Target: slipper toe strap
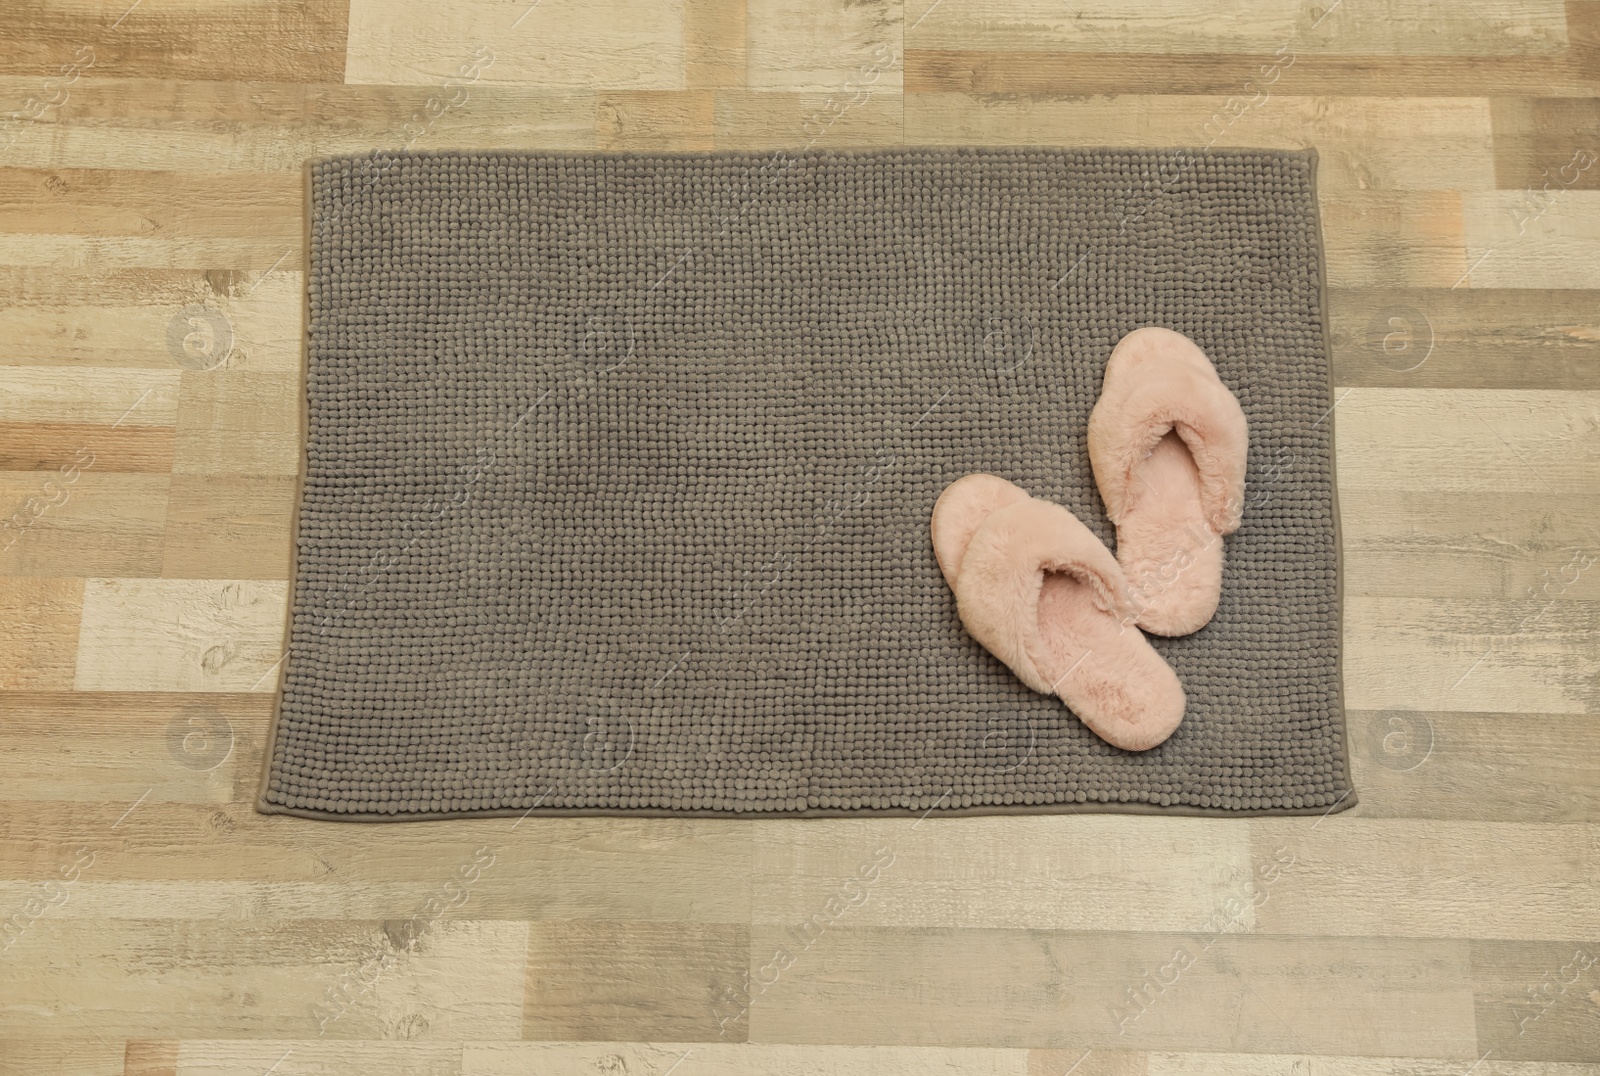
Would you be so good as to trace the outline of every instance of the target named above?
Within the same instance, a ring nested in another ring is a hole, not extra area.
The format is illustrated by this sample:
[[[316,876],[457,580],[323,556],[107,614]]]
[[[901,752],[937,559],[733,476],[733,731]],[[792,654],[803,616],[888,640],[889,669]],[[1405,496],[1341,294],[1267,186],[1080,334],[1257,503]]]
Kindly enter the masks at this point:
[[[1217,376],[1208,358],[1186,339],[1184,351],[1153,356],[1125,376],[1109,377],[1089,422],[1089,448],[1096,479],[1112,520],[1120,523],[1139,498],[1142,489],[1135,475],[1138,467],[1167,432],[1176,432],[1191,452],[1201,477],[1201,503],[1211,527],[1219,534],[1230,534],[1239,526],[1243,508],[1248,435],[1247,422],[1239,402]]]
[[[1104,544],[1064,507],[1033,498],[992,513],[972,536],[955,589],[958,611],[969,633],[1035,691],[1050,695],[1062,670],[1053,670],[1053,661],[1039,634],[1038,613],[1040,594],[1046,571],[1069,573],[1090,587],[1098,608],[1131,624],[1136,614],[1128,584],[1117,561]]]

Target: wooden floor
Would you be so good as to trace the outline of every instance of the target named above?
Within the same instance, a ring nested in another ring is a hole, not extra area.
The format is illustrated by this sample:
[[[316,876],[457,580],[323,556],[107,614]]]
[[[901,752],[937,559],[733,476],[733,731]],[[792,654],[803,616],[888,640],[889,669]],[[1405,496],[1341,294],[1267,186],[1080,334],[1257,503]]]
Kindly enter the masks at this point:
[[[1600,1072],[1600,1],[1583,0],[1220,0],[935,0],[140,0],[7,0],[0,21],[0,510],[0,916],[0,1072],[35,1074],[838,1074],[1542,1076]],[[1327,236],[1347,590],[1346,677],[1359,807],[1328,819],[1204,820],[1101,816],[869,821],[510,820],[367,826],[259,816],[251,805],[279,662],[299,421],[303,159],[376,146],[622,148],[861,146],[903,143],[1318,147]],[[843,881],[865,867],[877,877],[859,904],[841,898]]]

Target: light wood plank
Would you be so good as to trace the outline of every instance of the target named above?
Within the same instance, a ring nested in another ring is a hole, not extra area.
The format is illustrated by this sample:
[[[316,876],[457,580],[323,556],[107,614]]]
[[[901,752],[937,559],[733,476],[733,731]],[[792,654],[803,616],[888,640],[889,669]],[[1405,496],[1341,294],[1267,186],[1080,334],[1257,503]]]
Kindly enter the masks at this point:
[[[1473,259],[1470,287],[1527,288],[1600,288],[1600,191],[1559,184],[1520,191],[1475,191],[1462,194],[1466,242]],[[1600,169],[1600,162],[1589,170]]]
[[[902,7],[901,0],[746,0],[748,86],[765,90],[830,92],[862,84],[897,94],[901,89]]]
[[[812,1076],[867,1076],[1035,1076],[1026,1066],[1026,1051],[997,1049],[929,1049],[890,1045],[862,1047],[688,1042],[510,1043],[463,1043],[463,1076],[523,1076],[527,1073],[665,1074],[677,1063],[676,1076]],[[1073,1076],[1103,1076],[1092,1070],[1081,1070]]]
[[[296,83],[338,81],[344,69],[346,0],[248,0],[223,7],[212,0],[183,0],[136,12],[116,3],[64,7],[45,0],[17,0],[7,8],[7,33],[0,36],[0,71],[54,74],[60,65],[87,62],[87,72]]]
[[[313,1039],[258,1041],[231,1039],[192,1039],[181,1042],[175,1054],[173,1076],[258,1076],[273,1071],[291,1076],[346,1076],[354,1072],[381,1073],[394,1076],[461,1076],[463,1044],[425,1041],[332,1041]]]
[[[84,583],[82,625],[73,688],[82,691],[215,691],[276,692],[287,604],[286,585],[278,581],[252,580],[109,579],[91,579]]]
[[[0,366],[0,421],[15,423],[63,423],[130,426],[172,426],[176,422],[180,370],[175,368],[151,370],[78,369],[20,366]]]
[[[1483,601],[1444,599],[1347,597],[1344,609],[1347,636],[1343,661],[1347,706],[1363,710],[1444,709],[1471,712],[1591,713],[1600,706],[1600,653],[1592,644],[1592,633],[1600,628],[1600,605],[1590,602]]]
[[[226,366],[207,371],[185,370],[177,417],[173,473],[193,475],[260,475],[289,476],[299,474],[301,451],[301,419],[300,378],[297,370],[231,369]]]
[[[1454,191],[1359,192],[1334,190],[1320,195],[1326,275],[1330,288],[1377,287],[1418,288],[1453,288],[1470,269],[1462,223],[1462,194]]]
[[[1465,499],[1458,492],[1340,489],[1345,594],[1366,597],[1476,598],[1536,603],[1536,609],[1553,602],[1600,599],[1600,504],[1587,498],[1558,500],[1536,487],[1519,493],[1484,493]]]
[[[746,43],[747,37],[747,0],[684,0],[684,72],[686,88],[731,87],[745,86],[747,77]]]
[[[198,327],[188,320],[198,308],[221,315],[223,334],[231,344],[231,353],[215,355],[225,366],[289,370],[298,369],[303,297],[303,275],[278,266],[271,271],[138,269],[102,272],[38,268],[12,268],[0,276],[0,293],[6,304],[0,311],[0,330],[11,343],[13,362],[18,365],[74,367],[143,367],[164,371],[209,365],[195,352],[201,341],[187,339]]]
[[[789,928],[803,939],[835,925],[866,926],[1013,927],[1082,930],[1128,929],[1160,931],[1198,930],[1222,899],[1233,891],[1236,874],[1249,871],[1248,834],[1242,826],[1205,820],[1102,816],[1035,816],[933,820],[778,821],[755,835],[757,878],[752,907],[755,923]]]
[[[297,496],[297,480],[291,476],[221,475],[183,475],[173,475],[167,507],[161,575],[170,578],[288,579],[293,539],[291,520]]]
[[[1600,817],[1600,723],[1587,714],[1469,713],[1404,710],[1346,712],[1354,782],[1359,791],[1361,817],[1537,822],[1587,822]]]
[[[1340,390],[1335,417],[1339,488],[1411,491],[1500,492],[1543,491],[1555,502],[1563,491],[1594,491],[1600,463],[1600,392],[1373,389]]]
[[[122,1042],[88,1037],[94,1029],[79,1029],[84,1038],[24,1039],[13,1038],[0,1041],[0,1056],[19,1073],[39,1074],[43,1076],[128,1076],[125,1067],[125,1048]]]
[[[1116,39],[1107,38],[1099,51],[1067,48],[1038,49],[928,48],[912,32],[905,55],[905,88],[908,93],[956,92],[1037,96],[1173,94],[1256,95],[1261,80],[1274,78],[1280,93],[1299,95],[1380,94],[1411,97],[1546,96],[1580,100],[1594,96],[1596,80],[1591,51],[1580,46],[1576,35],[1566,52],[1541,55],[1345,55],[1311,50],[1299,40],[1276,42],[1253,51],[1237,47],[1187,53],[1131,51]],[[1569,0],[1569,12],[1588,8],[1587,0]]]
[[[481,854],[492,859],[471,888],[469,906],[474,918],[515,920],[578,919],[744,924],[751,913],[751,857],[748,832],[736,821],[652,819],[540,819],[460,820],[433,824],[425,829],[381,824],[323,823],[258,814],[246,800],[218,805],[183,801],[177,790],[194,788],[191,775],[214,756],[206,741],[159,745],[167,755],[140,772],[131,767],[116,778],[121,789],[134,787],[134,772],[147,773],[155,789],[131,812],[135,796],[85,803],[15,801],[0,837],[7,865],[21,881],[48,876],[81,845],[97,849],[93,875],[85,880],[74,914],[124,918],[148,908],[145,918],[238,918],[241,906],[261,920],[292,920],[326,908],[326,919],[387,919],[407,915],[418,894],[440,885],[452,866]],[[221,764],[221,773],[250,771],[250,795],[259,769],[259,733],[246,726],[239,712],[223,710],[234,737],[234,753]],[[213,725],[210,734],[225,743],[229,725]],[[170,899],[180,883],[188,896],[180,905]]]
[[[1258,937],[1234,933],[1202,938],[1180,934],[917,929],[843,929],[825,933],[812,951],[794,958],[750,1008],[751,1040],[867,1044],[898,1041],[915,1046],[1023,1045],[1054,1048],[1177,1049],[1278,1053],[1296,1051],[1476,1058],[1469,952],[1466,942],[1387,938]],[[779,928],[757,927],[752,930],[752,978],[759,976],[789,944]]]
[[[1600,315],[1591,293],[1578,290],[1487,289],[1462,287],[1451,289],[1334,289],[1329,293],[1330,333],[1335,383],[1342,387],[1476,388],[1493,389],[1600,389]]]
[[[1483,1059],[1466,1063],[1413,1057],[1400,1058],[1300,1055],[1180,1054],[1154,1052],[1149,1055],[1149,1076],[1279,1076],[1284,1073],[1299,1076],[1460,1076],[1473,1064],[1479,1064],[1474,1076],[1593,1076],[1593,1066]]]
[[[603,90],[682,89],[684,61],[683,0],[640,6],[618,4],[604,8],[499,0],[464,0],[447,8],[417,1],[398,7],[388,0],[351,0],[346,82],[432,85],[455,79],[471,83],[473,71],[483,80],[547,88]]]
[[[1333,816],[1312,831],[1295,819],[1264,819],[1251,822],[1256,863],[1293,858],[1272,883],[1250,888],[1246,902],[1255,905],[1255,930],[1265,935],[1395,936],[1409,938],[1514,937],[1551,940],[1583,937],[1600,918],[1600,866],[1591,853],[1600,828],[1588,823],[1556,825],[1428,821],[1370,820],[1357,816]],[[1425,764],[1449,766],[1447,753]]]
[[[93,266],[115,269],[157,268],[164,269],[230,265],[264,271],[276,265],[297,269],[302,268],[292,247],[285,261],[286,243],[292,242],[282,236],[211,239],[182,239],[114,237],[102,238],[97,235],[56,235],[16,232],[0,234],[0,264],[47,268],[85,268]]]
[[[1510,189],[1544,189],[1547,183],[1553,188],[1600,189],[1600,176],[1590,155],[1600,153],[1600,99],[1540,98],[1530,99],[1504,99],[1493,102],[1497,178],[1500,187]]]
[[[722,149],[820,149],[875,146],[899,142],[903,116],[903,98],[897,93],[876,89],[877,83],[854,90],[822,93],[720,91],[716,99],[716,146]]]
[[[314,88],[112,79],[89,83],[73,99],[73,108],[17,130],[7,160],[31,167],[117,168],[176,171],[201,165],[209,172],[301,172],[308,157],[362,153],[375,149],[593,148],[596,101],[592,92],[497,85],[482,78],[468,86],[319,86]],[[180,267],[211,268],[236,262],[222,261]],[[260,273],[270,262],[249,265]]]
[[[172,920],[91,921],[41,917],[12,949],[43,953],[0,981],[0,1027],[7,1037],[35,1038],[81,1034],[80,1016],[107,1037],[141,1038],[350,1039],[395,1038],[443,1041],[516,1038],[520,1029],[527,931],[523,923],[465,920],[444,916],[427,920],[427,930],[412,940],[394,923],[302,920],[288,925]]]
[[[747,1036],[743,1016],[721,1019],[713,1002],[723,985],[737,979],[749,961],[749,928],[744,924],[678,924],[592,920],[574,922],[547,920],[530,927],[523,1038],[567,1040],[619,1039],[740,1042]]]
[[[1377,190],[1494,190],[1496,179],[1490,159],[1491,121],[1488,105],[1479,98],[1290,97],[1281,92],[1246,93],[1241,87],[1235,95],[1078,97],[977,96],[951,93],[917,93],[906,97],[906,141],[911,144],[956,145],[1062,145],[1077,146],[1318,148],[1320,155],[1318,186],[1323,193]]]
[[[0,169],[0,232],[58,236],[89,234],[104,237],[146,237],[158,232],[167,240],[253,239],[268,235],[290,243],[299,237],[301,184],[293,174],[209,175],[132,170]]]
[[[5,729],[6,782],[0,788],[0,800],[73,802],[90,786],[102,800],[122,804],[161,802],[228,804],[253,796],[260,763],[260,746],[273,700],[262,694],[180,694],[134,693],[111,695],[78,692],[12,691],[0,692],[0,723]]]
[[[1481,939],[1472,941],[1472,968],[1476,993],[1479,1048],[1507,1060],[1593,1063],[1600,1054],[1595,1028],[1600,1019],[1600,945],[1594,941],[1591,922],[1589,930],[1570,941],[1530,943],[1525,940]]]
[[[89,426],[71,423],[0,423],[0,471],[55,472],[62,480],[87,467],[99,473],[135,473],[163,475],[171,471],[173,432],[170,428],[150,426]],[[36,475],[42,480],[49,475]]]
[[[712,94],[704,91],[676,92],[635,91],[604,94],[597,99],[596,148],[609,150],[692,149],[712,149],[714,142],[715,101]]]
[[[1028,1076],[1060,1076],[1064,1073],[1073,1072],[1075,1076],[1147,1076],[1151,1054],[1140,1052],[1102,1048],[1098,1049],[1035,1049],[1028,1052]]]
[[[300,301],[292,292],[299,288],[302,274],[285,272],[280,264],[269,276],[264,270],[224,274],[251,278],[239,291],[249,299],[219,301],[213,294],[195,294],[182,301],[149,306],[36,310],[12,307],[0,323],[13,332],[20,366],[141,367],[163,370],[223,365],[273,369],[295,369],[298,360]],[[198,308],[221,316],[224,331],[219,334],[232,343],[231,351],[215,351],[206,356],[184,340],[199,327],[189,320]],[[262,283],[259,293],[250,290],[255,281]]]

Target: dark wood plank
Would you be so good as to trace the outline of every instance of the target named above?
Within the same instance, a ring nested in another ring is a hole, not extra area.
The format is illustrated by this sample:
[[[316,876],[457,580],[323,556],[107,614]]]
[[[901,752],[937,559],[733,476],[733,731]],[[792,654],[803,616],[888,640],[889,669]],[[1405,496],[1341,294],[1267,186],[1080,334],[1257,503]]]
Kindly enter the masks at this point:
[[[1541,208],[1566,191],[1600,189],[1600,98],[1511,98],[1492,101],[1492,112],[1497,186],[1508,189],[1521,189],[1528,192],[1525,217],[1537,217]]]
[[[210,240],[274,236],[297,248],[303,236],[303,180],[299,172],[233,173],[184,173],[137,169],[112,170],[0,168],[0,233],[130,236],[167,240],[191,239]]]
[[[1479,1051],[1499,1061],[1593,1062],[1600,1057],[1600,942],[1593,937],[1561,941],[1477,939],[1470,943]]]
[[[60,471],[78,464],[99,473],[131,473],[164,474],[171,470],[174,432],[170,427],[31,423],[0,423],[0,471]]]
[[[1215,95],[1251,94],[1244,85],[1276,60],[1271,53],[1152,54],[1148,53],[1093,53],[1073,51],[947,50],[910,48],[905,53],[905,88],[907,93],[952,91],[978,94]],[[1437,97],[1592,95],[1600,84],[1583,53],[1573,50],[1562,56],[1360,56],[1299,53],[1293,66],[1282,71],[1273,92],[1288,95],[1327,95]]]
[[[1347,726],[1361,817],[1564,823],[1600,821],[1600,721],[1589,715],[1390,711],[1347,711]]]
[[[180,1044],[178,1040],[130,1040],[126,1043],[123,1076],[177,1076]]]
[[[8,0],[4,33],[0,35],[0,73],[57,77],[60,66],[78,63],[91,76],[110,75],[297,83],[337,82],[343,80],[349,0],[239,0],[224,7],[198,1],[101,5],[97,17],[90,17],[79,7],[42,0]]]
[[[60,578],[0,578],[0,614],[10,629],[0,634],[0,690],[70,689],[73,685],[84,587],[82,579]]]
[[[530,1039],[710,1042],[745,1042],[747,1018],[738,999],[750,961],[749,929],[741,924],[545,920],[529,924],[528,970],[523,1036]]]
[[[1600,309],[1593,292],[1574,290],[1504,290],[1462,288],[1334,288],[1329,293],[1330,336],[1336,385],[1354,387],[1525,389],[1600,389]]]

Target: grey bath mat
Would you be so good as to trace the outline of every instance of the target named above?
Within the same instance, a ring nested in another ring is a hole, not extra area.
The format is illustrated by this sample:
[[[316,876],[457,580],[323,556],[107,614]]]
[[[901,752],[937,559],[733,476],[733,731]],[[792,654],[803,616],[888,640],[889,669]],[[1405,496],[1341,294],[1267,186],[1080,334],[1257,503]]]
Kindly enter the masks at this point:
[[[311,166],[306,460],[298,516],[290,644],[259,809],[331,819],[413,819],[471,814],[624,812],[745,815],[1103,810],[1204,814],[1320,813],[1352,804],[1341,699],[1338,541],[1314,155],[1293,153],[922,149],[840,153],[374,155]],[[1054,699],[1033,694],[964,633],[929,544],[929,511],[950,480],[985,470],[1063,505],[1112,543],[1083,442],[1107,355],[1125,332],[1153,323],[1194,337],[1243,404],[1252,435],[1244,526],[1228,540],[1222,605],[1210,626],[1187,638],[1154,641],[1186,685],[1189,714],[1169,742],[1142,755],[1109,748]]]

